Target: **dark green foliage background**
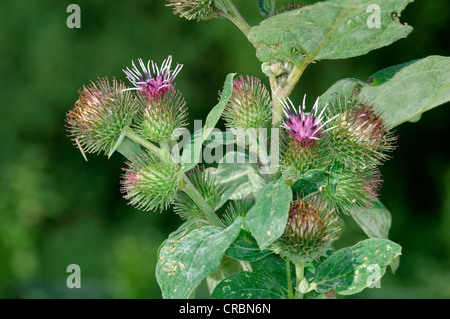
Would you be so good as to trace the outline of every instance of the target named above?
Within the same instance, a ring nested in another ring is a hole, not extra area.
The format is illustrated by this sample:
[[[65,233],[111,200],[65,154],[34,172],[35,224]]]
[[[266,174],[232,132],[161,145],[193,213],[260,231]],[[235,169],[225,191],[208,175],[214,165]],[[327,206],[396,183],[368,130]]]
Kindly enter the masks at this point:
[[[159,63],[170,54],[185,67],[177,79],[177,87],[183,91],[190,110],[190,119],[205,119],[209,110],[215,105],[226,74],[233,72],[258,76],[267,85],[251,45],[229,21],[215,19],[199,23],[177,18],[162,0],[113,1],[109,0],[81,1],[42,0],[38,1],[4,0],[0,2],[0,142],[0,298],[160,298],[161,294],[155,280],[156,250],[161,243],[181,222],[171,211],[161,213],[141,213],[127,205],[119,190],[119,177],[124,166],[122,157],[117,153],[109,160],[104,156],[89,155],[87,164],[66,135],[64,116],[77,99],[77,89],[100,75],[125,79],[121,69],[130,65],[133,58],[153,59]],[[358,297],[405,298],[450,298],[450,156],[448,143],[450,110],[448,104],[427,112],[417,124],[405,123],[397,129],[399,146],[392,159],[381,168],[385,181],[380,197],[394,218],[390,238],[404,247],[400,268],[395,276],[388,271],[381,283],[382,289],[367,289]],[[337,80],[346,77],[355,77],[364,80],[382,68],[432,55],[450,56],[450,5],[447,0],[418,0],[407,7],[401,19],[415,28],[408,38],[364,56],[346,60],[325,61],[310,66],[295,90],[293,99],[297,104],[306,92],[309,104]],[[346,217],[347,225],[345,236],[336,243],[340,248],[366,238],[352,220]],[[82,15],[82,29],[67,29],[66,24],[66,8],[71,3],[79,3]],[[82,289],[66,288],[66,267],[72,263],[80,265],[82,274]],[[235,0],[236,4],[252,25],[261,20],[255,1]],[[203,287],[198,296],[207,296]]]

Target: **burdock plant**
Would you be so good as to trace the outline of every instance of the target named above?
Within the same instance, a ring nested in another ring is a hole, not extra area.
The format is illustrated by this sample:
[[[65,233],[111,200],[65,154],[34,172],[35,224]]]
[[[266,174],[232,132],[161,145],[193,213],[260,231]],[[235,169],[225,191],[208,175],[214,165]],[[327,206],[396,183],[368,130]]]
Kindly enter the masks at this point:
[[[396,146],[395,127],[405,122],[417,120],[421,113],[450,100],[450,58],[433,56],[378,71],[365,82],[355,79],[342,79],[316,99],[312,107],[306,103],[306,96],[300,104],[290,96],[307,66],[320,60],[349,58],[365,54],[407,36],[413,28],[399,22],[398,16],[410,0],[330,0],[306,6],[294,4],[286,8],[277,6],[276,1],[255,1],[264,19],[258,25],[250,26],[230,0],[169,0],[165,3],[180,17],[198,21],[218,17],[230,19],[254,46],[263,73],[268,77],[267,86],[257,77],[228,74],[219,95],[219,102],[208,114],[204,127],[194,132],[179,145],[179,135],[186,131],[188,106],[175,84],[176,76],[182,76],[180,63],[173,67],[171,55],[161,63],[139,59],[123,69],[131,87],[118,80],[101,79],[81,88],[74,109],[67,113],[67,126],[70,137],[83,154],[103,152],[109,156],[118,151],[127,158],[121,183],[125,199],[138,210],[162,212],[171,207],[185,222],[163,242],[158,252],[156,277],[164,298],[191,298],[203,280],[207,280],[212,298],[320,298],[358,293],[382,278],[389,265],[394,272],[399,265],[401,246],[389,240],[390,214],[379,198],[382,180],[380,166],[393,155]],[[337,251],[334,245],[344,229],[343,218],[351,215],[369,238]],[[228,151],[215,162],[201,163],[200,158],[208,160],[206,150],[225,146]],[[236,136],[212,131],[221,118]],[[248,137],[254,141],[242,143],[242,134],[248,134],[248,130],[254,130]],[[309,88],[299,88],[303,96]]]

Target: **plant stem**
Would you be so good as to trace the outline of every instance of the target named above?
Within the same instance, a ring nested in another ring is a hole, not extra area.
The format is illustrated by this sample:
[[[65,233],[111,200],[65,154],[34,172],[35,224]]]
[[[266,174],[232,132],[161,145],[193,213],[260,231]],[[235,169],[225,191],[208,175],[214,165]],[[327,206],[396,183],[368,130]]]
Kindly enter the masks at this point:
[[[222,0],[223,5],[227,8],[227,12],[225,16],[231,20],[243,33],[247,38],[251,28],[251,27],[242,16],[233,3],[232,0]]]
[[[297,262],[295,263],[296,281],[296,286],[295,299],[301,299],[303,298],[303,294],[302,294],[298,291],[298,287],[299,285],[302,281],[304,277],[304,264],[299,262]]]
[[[274,79],[270,79],[272,94],[273,105],[272,112],[272,127],[278,127],[281,123],[281,119],[283,116],[283,106],[282,101],[288,97],[291,93],[306,68],[307,64],[305,63],[298,63],[300,64],[295,64],[287,79],[279,86],[276,85],[276,81]]]
[[[180,182],[179,189],[183,191],[191,198],[204,214],[205,216],[213,225],[221,227],[226,227],[220,219],[211,208],[186,175],[183,173],[183,178]]]
[[[185,176],[184,172],[182,178],[180,178],[179,189],[185,192],[195,203],[201,210],[204,214],[207,219],[214,225],[221,227],[226,227],[223,223],[211,208],[186,175]],[[125,131],[125,135],[132,140],[137,143],[141,145],[160,157],[162,159],[168,160],[172,160],[170,153],[166,149],[162,149],[158,147],[152,143],[144,139],[137,134],[130,128]],[[162,147],[166,148],[166,144],[162,142]]]
[[[288,294],[288,299],[294,299],[294,294],[292,286],[292,280],[291,276],[290,261],[288,260],[286,260],[286,266],[287,276]]]
[[[169,152],[163,150],[152,143],[144,139],[134,132],[132,129],[129,128],[125,130],[125,135],[133,141],[141,145],[160,157],[161,159],[165,159],[170,158],[170,153],[167,153]]]

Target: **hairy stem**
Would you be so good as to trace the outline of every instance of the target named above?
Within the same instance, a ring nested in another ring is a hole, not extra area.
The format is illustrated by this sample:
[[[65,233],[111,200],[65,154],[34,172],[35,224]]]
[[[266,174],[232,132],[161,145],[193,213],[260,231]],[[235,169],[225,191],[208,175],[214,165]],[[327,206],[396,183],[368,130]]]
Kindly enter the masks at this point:
[[[295,263],[296,281],[296,286],[295,299],[301,299],[303,298],[303,294],[298,291],[298,287],[302,281],[304,277],[304,264],[299,262],[297,262]]]
[[[295,296],[294,295],[292,283],[291,273],[290,262],[289,260],[286,260],[286,267],[287,277],[288,295],[288,299],[294,299]]]
[[[291,93],[306,68],[307,64],[305,63],[301,63],[299,64],[295,64],[287,79],[279,85],[276,84],[276,80],[270,79],[272,94],[273,105],[272,112],[272,127],[278,127],[281,123],[281,119],[283,116],[283,106],[282,101],[288,97]]]

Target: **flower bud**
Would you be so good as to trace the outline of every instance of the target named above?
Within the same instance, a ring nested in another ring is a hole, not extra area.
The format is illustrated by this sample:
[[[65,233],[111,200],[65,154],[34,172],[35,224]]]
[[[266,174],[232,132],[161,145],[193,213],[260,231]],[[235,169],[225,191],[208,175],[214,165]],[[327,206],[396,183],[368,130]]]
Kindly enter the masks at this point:
[[[222,197],[224,190],[216,180],[204,167],[201,168],[197,167],[187,172],[186,174],[190,181],[196,189],[202,196],[211,208],[215,208],[219,203]],[[189,220],[197,218],[204,219],[205,217],[202,211],[197,205],[187,194],[180,192],[175,202],[174,211],[184,219]]]
[[[252,128],[257,129],[266,127],[271,118],[271,99],[269,93],[266,88],[259,79],[247,76],[247,81],[241,76],[233,81],[233,92],[224,111],[223,116],[227,127],[238,129],[248,129]]]
[[[324,255],[331,247],[332,241],[336,240],[341,229],[338,225],[338,217],[334,216],[333,209],[329,209],[324,203],[315,198],[306,200],[304,199],[299,199],[291,203],[288,219],[284,234],[273,244],[275,252],[286,258],[294,262],[310,262]]]
[[[126,172],[122,175],[122,187],[121,191],[125,194],[124,196],[132,206],[144,211],[155,210],[153,211],[166,209],[174,200],[177,194],[180,175],[181,170],[181,166],[173,161],[167,162],[161,160],[156,156],[147,151],[143,151],[128,162],[128,168],[123,170]]]
[[[97,83],[92,82],[88,87],[84,86],[79,91],[79,98],[75,104],[75,106],[67,115],[66,120],[68,124],[69,137],[72,137],[82,152],[96,153],[103,151],[110,156],[111,154],[120,142],[123,130],[128,127],[131,123],[136,110],[136,105],[135,100],[130,92],[126,91],[125,84],[114,79],[111,87],[108,78],[98,79]]]
[[[141,95],[138,99],[139,110],[136,116],[135,127],[136,131],[143,137],[155,142],[171,139],[174,131],[185,126],[186,126],[187,112],[186,104],[179,91],[172,88],[163,95],[155,96],[151,98],[147,95]]]
[[[392,151],[395,147],[394,143],[396,139],[391,133],[389,128],[384,122],[380,115],[373,109],[373,106],[365,102],[356,102],[347,101],[338,103],[334,107],[330,108],[330,116],[337,115],[333,125],[337,126],[328,135],[329,141],[332,148],[330,154],[345,165],[353,169],[359,169],[364,170],[380,164],[390,157],[385,153]]]
[[[195,19],[199,21],[208,19],[215,15],[214,12],[214,0],[167,0],[171,3],[166,6],[172,6],[175,14],[187,19],[187,20],[191,20]]]

